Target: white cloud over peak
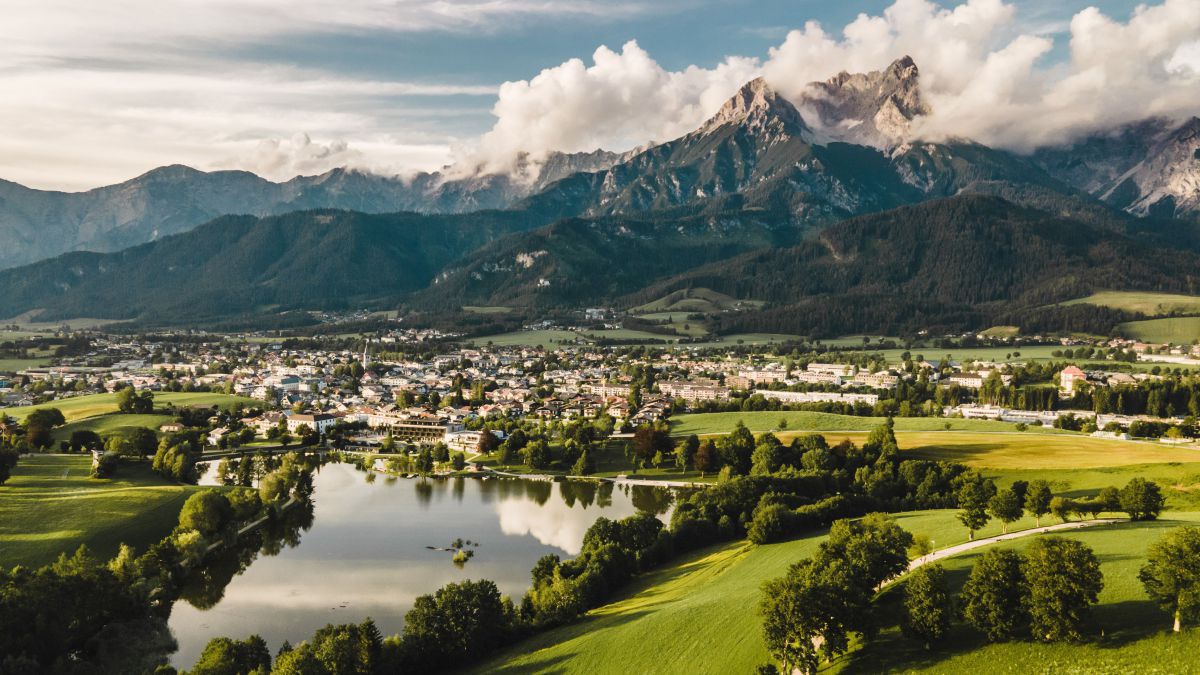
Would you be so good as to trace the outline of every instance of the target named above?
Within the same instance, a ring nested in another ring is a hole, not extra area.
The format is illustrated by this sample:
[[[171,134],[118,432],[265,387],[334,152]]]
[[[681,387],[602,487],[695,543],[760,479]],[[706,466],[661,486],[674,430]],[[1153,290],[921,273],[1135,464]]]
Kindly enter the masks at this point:
[[[763,62],[751,57],[729,57],[713,68],[690,67],[680,71],[667,71],[633,41],[617,53],[603,46],[596,50],[590,67],[577,58],[545,70],[532,79],[503,84],[493,113],[498,121],[472,150],[471,159],[495,170],[508,166],[519,151],[530,151],[535,157],[551,150],[582,151],[602,147],[619,151],[652,141],[670,140],[698,126],[744,83],[761,73],[781,94],[796,99],[810,82],[826,79],[838,73],[879,70],[904,55],[912,56],[920,69],[922,94],[934,111],[915,125],[916,133],[928,140],[962,137],[1021,151],[1152,115],[1200,114],[1200,4],[1197,0],[1165,0],[1160,5],[1138,7],[1127,22],[1116,21],[1092,7],[1079,12],[1069,22],[1069,57],[1065,63],[1046,62],[1056,42],[1045,20],[1022,24],[1016,7],[1001,0],[969,0],[950,9],[926,0],[897,0],[877,16],[861,14],[835,34],[815,21],[791,31]]]
[[[809,22],[781,36],[774,27],[742,29],[775,36],[779,43],[764,55],[728,56],[712,65],[667,69],[633,39],[616,50],[600,45],[587,60],[575,57],[527,78],[502,84],[391,80],[366,76],[343,63],[324,70],[236,55],[250,46],[276,45],[318,34],[351,41],[366,33],[434,31],[461,39],[531,22],[573,18],[599,21],[676,11],[690,0],[183,0],[165,4],[152,0],[46,0],[5,8],[0,36],[0,176],[40,187],[80,189],[132,177],[157,165],[180,162],[203,168],[246,168],[278,180],[346,164],[388,173],[437,168],[457,157],[465,170],[507,171],[523,151],[536,158],[552,151],[623,150],[680,136],[699,126],[748,80],[762,74],[784,96],[797,97],[807,84],[839,73],[876,70],[910,54],[920,68],[922,93],[933,112],[913,126],[922,139],[963,137],[1020,151],[1151,115],[1200,114],[1200,0],[1160,0],[1119,21],[1092,7],[1067,17],[1048,4],[1019,7],[1004,0],[968,0],[949,7],[927,0],[897,0],[876,15],[861,14],[842,27]]]
[[[554,150],[568,152],[589,151],[600,147],[623,150],[653,141],[669,140],[693,130],[717,109],[737,88],[756,75],[759,65],[757,58],[729,57],[711,70],[693,66],[680,71],[667,71],[634,41],[628,41],[618,53],[602,45],[593,52],[591,66],[576,58],[544,71],[530,79],[501,84],[493,113],[498,118],[494,127],[482,137],[472,157],[487,170],[503,171],[510,168],[518,153],[527,152],[535,158]]]

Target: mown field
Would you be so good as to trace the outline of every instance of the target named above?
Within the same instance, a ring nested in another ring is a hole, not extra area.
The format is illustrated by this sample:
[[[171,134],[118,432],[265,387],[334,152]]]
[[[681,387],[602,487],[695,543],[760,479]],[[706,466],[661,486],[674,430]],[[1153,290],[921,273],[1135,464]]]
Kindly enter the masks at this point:
[[[174,418],[168,415],[144,414],[128,414],[112,413],[85,418],[72,422],[54,430],[54,437],[56,441],[67,440],[75,431],[90,430],[104,437],[132,427],[143,427],[158,432],[159,427],[172,421]]]
[[[1149,316],[1161,315],[1173,313],[1187,313],[1200,312],[1200,296],[1145,292],[1103,291],[1089,296],[1061,303],[1063,305],[1089,304],[1142,313]]]
[[[581,620],[520,643],[471,672],[501,673],[746,673],[770,659],[763,642],[757,607],[761,582],[783,574],[790,564],[811,554],[824,535],[819,533],[793,541],[758,547],[742,542],[707,549],[643,577],[616,601],[591,612]],[[1146,659],[1170,641],[1157,634],[1169,627],[1167,616],[1150,605],[1135,577],[1148,545],[1170,527],[1200,520],[1200,514],[1170,514],[1172,521],[1108,526],[1066,534],[1096,548],[1107,582],[1096,616],[1105,635],[1098,645],[1044,645],[1025,643],[985,646],[966,628],[957,628],[955,646],[928,653],[900,636],[892,621],[877,641],[824,667],[822,672],[871,672],[923,670],[941,672],[1186,672],[1200,639],[1189,636],[1187,646],[1169,646],[1148,669]],[[900,524],[911,532],[928,534],[940,549],[966,540],[966,533],[950,510],[897,514]],[[959,585],[980,550],[944,561]],[[895,609],[888,600],[898,597],[893,589],[882,597],[885,609]],[[1023,548],[1030,539],[1001,544]],[[1120,664],[1140,664],[1141,668],[1118,670]],[[999,533],[993,524],[981,537]]]
[[[19,407],[3,409],[8,415],[19,420],[40,408],[59,408],[68,422],[117,412],[116,394],[93,394],[61,400],[35,406]],[[248,406],[260,405],[263,403],[254,399],[215,393],[197,392],[156,392],[154,398],[155,406],[160,407],[169,403],[179,407],[188,406],[213,406],[230,407],[240,402]]]
[[[519,331],[495,335],[472,338],[469,343],[475,345],[550,347],[562,344],[572,344],[576,339],[583,338],[586,342],[605,338],[609,339],[639,341],[643,344],[675,343],[679,340],[679,336],[624,329],[612,329],[581,332],[556,330]],[[676,345],[682,349],[696,349],[750,345],[764,345],[798,339],[795,335],[754,333],[717,336],[704,342]],[[702,335],[695,324],[690,324],[687,335]]]
[[[1156,343],[1190,344],[1200,336],[1200,317],[1173,317],[1121,323],[1118,327],[1121,334],[1131,338]]]
[[[518,331],[496,335],[473,338],[470,342],[475,345],[514,346],[525,346],[532,347],[541,346],[549,348],[561,344],[572,344],[581,339],[587,342],[601,338],[631,340],[644,339],[667,339],[671,337],[644,332],[618,329],[616,330],[605,330],[589,331],[585,333],[563,330]]]
[[[897,442],[906,457],[959,462],[976,468],[1048,470],[1081,469],[1163,463],[1200,464],[1200,449],[1174,447],[1147,441],[1125,441],[1095,438],[1076,434],[1046,434],[937,431],[933,432],[902,432],[897,432]],[[867,432],[823,434],[831,445],[847,440],[860,445],[867,437]],[[799,434],[777,434],[783,441]]]
[[[673,416],[670,421],[671,434],[676,436],[692,434],[704,435],[730,433],[740,420],[751,431],[757,433],[782,430],[791,431],[869,431],[884,423],[886,418],[874,417],[864,417],[807,411],[752,411],[748,412],[732,412],[688,414]],[[894,419],[896,431],[1016,431],[1016,425],[992,420],[975,420],[948,418],[899,418]],[[1024,434],[1068,433],[1057,429],[1030,426]],[[786,427],[781,429],[781,422],[786,422]]]
[[[1093,495],[1106,486],[1122,486],[1135,477],[1142,477],[1160,484],[1168,509],[1183,511],[1200,511],[1200,464],[1192,462],[1174,462],[1170,463],[1139,464],[1119,466],[1067,469],[983,469],[984,475],[995,479],[998,485],[1005,486],[1016,480],[1047,480],[1055,492],[1073,497]]]
[[[123,463],[116,478],[102,480],[90,478],[91,458],[83,456],[36,455],[21,459],[9,481],[0,488],[0,568],[18,565],[37,566],[51,562],[62,552],[70,552],[84,543],[100,557],[112,557],[122,542],[141,549],[161,539],[175,526],[182,504],[190,494],[199,488],[170,483],[151,471],[148,463]]]
[[[31,368],[45,366],[50,364],[50,358],[15,359],[0,359],[0,373],[16,373]]]

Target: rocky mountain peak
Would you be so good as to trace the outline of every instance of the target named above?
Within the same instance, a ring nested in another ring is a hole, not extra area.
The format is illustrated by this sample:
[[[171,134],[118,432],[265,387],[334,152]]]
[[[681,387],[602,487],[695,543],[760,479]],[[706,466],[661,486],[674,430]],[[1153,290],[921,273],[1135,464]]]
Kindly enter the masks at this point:
[[[913,119],[931,112],[920,96],[919,69],[911,57],[905,55],[882,70],[865,73],[840,73],[825,81],[810,84],[802,94],[799,103],[800,107],[814,112],[815,122],[819,122],[819,130],[832,139],[870,146],[885,150],[893,148],[907,140]]]
[[[772,121],[780,121],[793,132],[799,132],[807,128],[797,109],[789,102],[772,89],[763,77],[758,77],[744,85],[734,96],[730,98],[714,116],[707,121],[699,131],[704,134],[726,125],[748,125],[755,128],[763,128]]]

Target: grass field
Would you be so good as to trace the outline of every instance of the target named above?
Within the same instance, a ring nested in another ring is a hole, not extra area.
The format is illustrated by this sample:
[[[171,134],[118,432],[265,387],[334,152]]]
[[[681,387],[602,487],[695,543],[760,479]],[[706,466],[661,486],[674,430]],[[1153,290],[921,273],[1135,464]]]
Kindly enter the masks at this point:
[[[133,427],[141,427],[148,428],[157,432],[159,427],[175,419],[168,415],[150,415],[113,413],[85,418],[67,424],[54,430],[54,436],[56,441],[69,439],[73,432],[81,430],[91,430],[104,437],[111,435],[123,429]]]
[[[16,373],[27,369],[45,366],[50,364],[50,358],[33,358],[29,359],[0,359],[0,373]]]
[[[980,361],[1013,362],[1027,362],[1035,360],[1049,360],[1055,358],[1052,353],[1063,348],[1053,345],[1026,345],[1024,346],[957,348],[924,347],[908,350],[913,358],[922,357],[928,360],[940,360],[946,358],[957,362]],[[907,350],[900,348],[888,350],[878,350],[890,363],[900,363],[902,354]]]
[[[790,564],[810,555],[824,536],[819,533],[795,541],[759,547],[740,542],[707,549],[641,578],[615,602],[591,612],[579,621],[522,642],[472,672],[514,673],[748,673],[769,659],[761,634],[761,621],[757,613],[760,583],[784,573]],[[1177,521],[1097,528],[1070,534],[1097,549],[1107,581],[1097,617],[1107,633],[1101,647],[1021,644],[988,646],[982,651],[964,654],[965,649],[927,654],[900,637],[890,625],[877,643],[840,659],[825,671],[878,672],[930,668],[943,672],[1097,672],[1079,657],[1117,659],[1116,664],[1153,652],[1159,638],[1152,634],[1167,628],[1167,618],[1143,597],[1135,577],[1147,546]],[[966,541],[966,532],[950,510],[897,514],[897,521],[910,532],[929,534],[938,549]],[[1183,672],[1192,657],[1186,650],[1173,650],[1159,672]],[[946,560],[959,584],[978,553],[974,552]],[[979,642],[964,628],[962,640],[974,649]],[[1195,523],[1200,514],[1175,514],[1171,517]],[[1072,668],[1042,668],[1038,659],[1043,659]],[[999,532],[992,524],[980,537]],[[1023,546],[1030,540],[1019,540],[1008,545]],[[959,664],[961,658],[970,659],[968,668]],[[1114,672],[1154,672],[1134,669]],[[1033,525],[1022,522],[1012,529]]]
[[[1061,303],[1065,305],[1088,304],[1126,310],[1132,312],[1139,312],[1149,316],[1163,315],[1173,313],[1193,313],[1200,312],[1200,296],[1193,296],[1161,293],[1112,291],[1103,291],[1089,296]]]
[[[886,419],[878,417],[863,417],[807,411],[756,411],[742,412],[686,414],[672,417],[670,421],[672,435],[705,434],[719,434],[731,432],[738,421],[742,421],[749,430],[756,433],[778,430],[781,422],[786,421],[786,431],[869,431],[885,423]],[[931,431],[944,430],[967,431],[1015,431],[1015,424],[987,420],[974,420],[950,418],[895,418],[895,430],[900,431]],[[1029,427],[1025,433],[1065,433],[1055,429],[1039,427]]]
[[[1183,511],[1200,511],[1200,465],[1193,462],[1185,463],[1162,463],[1104,467],[1067,469],[984,469],[984,475],[995,479],[998,485],[1005,486],[1016,480],[1047,480],[1056,493],[1077,497],[1093,495],[1106,486],[1123,486],[1133,477],[1141,477],[1157,483],[1162,489],[1168,509]]]
[[[36,566],[51,562],[62,552],[69,552],[86,543],[100,558],[112,557],[122,542],[140,549],[161,539],[175,526],[181,506],[191,493],[200,488],[169,483],[151,471],[148,463],[124,463],[114,479],[102,480],[89,478],[91,457],[35,455],[21,459],[11,478],[0,490],[0,565],[6,568],[17,564]]]
[[[994,326],[982,331],[981,334],[988,337],[996,337],[1001,338],[1016,337],[1020,332],[1019,326]]]
[[[938,648],[930,652],[902,636],[898,628],[900,588],[887,589],[879,600],[885,627],[877,639],[825,669],[829,672],[866,673],[889,671],[951,673],[1048,672],[1083,673],[1172,673],[1195,672],[1195,650],[1200,647],[1200,631],[1190,630],[1178,636],[1168,634],[1171,619],[1148,599],[1137,577],[1148,547],[1172,527],[1200,522],[1200,513],[1172,513],[1163,521],[1147,523],[1125,523],[1059,534],[1085,543],[1097,553],[1105,582],[1094,613],[1094,640],[1079,645],[1020,642],[989,645],[965,625],[957,625]],[[983,550],[976,550],[944,561],[954,588],[959,588]],[[1025,539],[997,544],[996,548],[1024,549],[1033,539]]]
[[[905,455],[923,459],[958,462],[979,468],[1038,470],[1088,469],[1134,465],[1175,463],[1196,465],[1196,471],[1200,470],[1200,450],[1175,448],[1152,442],[1111,440],[1072,434],[1041,434],[1034,436],[1019,433],[923,432],[897,432],[897,441]],[[840,442],[838,435],[829,434],[826,439],[831,443]],[[867,436],[862,433],[854,442],[861,443]]]
[[[1173,317],[1123,323],[1118,326],[1120,333],[1131,338],[1156,343],[1191,344],[1193,340],[1200,338],[1200,317]]]
[[[751,345],[765,345],[800,340],[800,336],[788,334],[760,333],[745,333],[743,334],[733,334],[721,336],[715,336],[711,339],[703,342],[685,344],[678,347],[685,349],[695,349],[716,348]]]
[[[623,329],[578,332],[558,330],[519,331],[470,339],[470,344],[479,345],[491,344],[497,346],[543,346],[548,348],[561,344],[572,344],[579,339],[590,342],[603,338],[625,340],[642,341],[646,344],[676,343],[681,336],[663,335],[642,331]],[[681,349],[696,349],[750,345],[763,345],[797,339],[797,336],[782,334],[756,334],[738,334],[716,337],[704,342],[676,345]],[[687,335],[702,334],[697,324],[690,324]],[[683,332],[682,325],[680,321],[678,328]]]
[[[503,306],[463,306],[462,309],[464,312],[484,315],[505,314],[512,312],[512,308]]]
[[[643,314],[665,312],[706,313],[713,313],[731,309],[761,307],[764,303],[752,300],[739,300],[730,296],[705,288],[694,288],[676,291],[656,300],[637,307],[631,308],[630,312]]]
[[[40,408],[59,408],[68,422],[117,412],[116,394],[93,394],[32,406],[3,409],[7,414],[19,420]],[[222,394],[199,392],[156,392],[154,398],[155,406],[163,406],[170,403],[176,406],[210,406],[215,405],[226,407],[240,402],[248,406],[262,405],[261,401],[253,399]]]

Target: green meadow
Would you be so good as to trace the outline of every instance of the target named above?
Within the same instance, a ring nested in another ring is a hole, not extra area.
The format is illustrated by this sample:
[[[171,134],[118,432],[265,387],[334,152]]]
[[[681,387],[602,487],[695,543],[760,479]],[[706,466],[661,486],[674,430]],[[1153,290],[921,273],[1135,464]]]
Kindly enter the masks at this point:
[[[114,479],[90,478],[91,456],[35,455],[21,459],[9,481],[0,488],[0,566],[7,568],[16,565],[37,566],[51,562],[62,552],[70,552],[84,543],[99,557],[112,557],[122,542],[141,549],[159,540],[173,529],[184,501],[198,487],[181,485],[167,481],[152,471],[147,462],[124,462]]]

